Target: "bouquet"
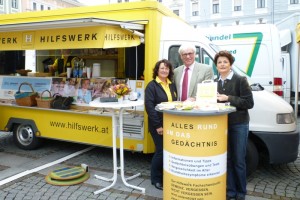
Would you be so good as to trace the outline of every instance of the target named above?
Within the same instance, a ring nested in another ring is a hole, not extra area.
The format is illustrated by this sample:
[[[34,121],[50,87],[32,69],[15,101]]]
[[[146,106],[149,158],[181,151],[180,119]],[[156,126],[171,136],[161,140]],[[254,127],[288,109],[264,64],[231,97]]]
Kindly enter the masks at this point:
[[[122,97],[130,93],[131,91],[131,90],[126,84],[122,83],[114,85],[112,89],[113,89],[114,93],[116,94],[118,98]]]

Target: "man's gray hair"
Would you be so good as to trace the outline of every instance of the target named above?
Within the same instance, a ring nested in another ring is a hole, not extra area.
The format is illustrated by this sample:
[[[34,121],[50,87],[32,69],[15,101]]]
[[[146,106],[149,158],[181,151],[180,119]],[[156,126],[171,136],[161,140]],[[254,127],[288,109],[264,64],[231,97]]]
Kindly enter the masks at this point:
[[[181,55],[183,51],[187,51],[188,49],[192,49],[194,53],[196,53],[196,49],[195,45],[187,43],[188,44],[182,44],[179,49],[178,52],[180,55]]]

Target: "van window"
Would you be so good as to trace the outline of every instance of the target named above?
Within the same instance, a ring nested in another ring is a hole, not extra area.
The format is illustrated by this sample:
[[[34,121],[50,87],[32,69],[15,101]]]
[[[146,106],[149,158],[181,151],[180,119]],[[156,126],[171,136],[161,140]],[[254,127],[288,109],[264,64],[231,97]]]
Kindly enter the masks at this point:
[[[180,56],[178,52],[180,45],[173,45],[175,46],[170,46],[168,55],[168,59],[171,63],[174,68],[176,68],[182,65],[183,64],[181,60]],[[195,60],[200,63],[202,63],[200,59],[201,59],[200,48],[199,46],[196,46],[196,53]]]
[[[212,57],[203,49],[202,52],[203,57],[203,61],[202,63],[206,64],[212,67],[215,75],[217,75],[217,70],[216,65],[215,65]]]

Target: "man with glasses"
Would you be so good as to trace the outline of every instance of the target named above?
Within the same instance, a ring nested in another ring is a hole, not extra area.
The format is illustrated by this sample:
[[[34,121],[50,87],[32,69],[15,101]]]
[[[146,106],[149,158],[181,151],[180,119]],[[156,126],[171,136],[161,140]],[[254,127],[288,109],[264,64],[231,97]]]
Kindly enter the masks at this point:
[[[188,44],[185,44],[181,45],[178,51],[183,62],[183,65],[180,66],[174,70],[174,81],[176,85],[178,97],[178,100],[183,101],[187,100],[191,100],[194,101],[196,96],[197,90],[197,84],[200,83],[205,80],[213,80],[214,76],[212,67],[208,65],[199,63],[195,61],[196,52],[196,48],[194,45]]]

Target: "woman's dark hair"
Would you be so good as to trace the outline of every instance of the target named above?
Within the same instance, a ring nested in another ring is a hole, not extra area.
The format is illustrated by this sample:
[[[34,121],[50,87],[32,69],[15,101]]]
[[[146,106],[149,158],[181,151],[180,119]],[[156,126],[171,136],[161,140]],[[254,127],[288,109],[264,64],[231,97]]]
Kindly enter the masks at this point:
[[[172,64],[167,60],[165,59],[163,59],[159,61],[155,64],[155,66],[153,70],[153,74],[152,78],[155,79],[158,74],[159,67],[161,63],[164,63],[165,66],[169,68],[169,72],[168,79],[172,81],[173,79],[173,77],[174,73]]]
[[[214,64],[217,65],[217,61],[219,57],[224,57],[228,58],[228,59],[230,63],[231,66],[233,64],[235,60],[231,53],[229,51],[223,50],[221,51],[220,51],[215,55],[214,60]]]

